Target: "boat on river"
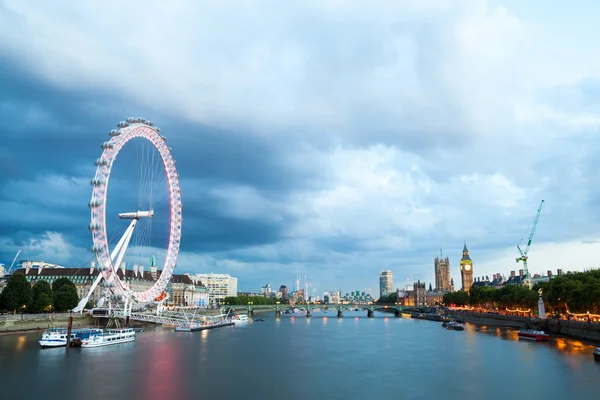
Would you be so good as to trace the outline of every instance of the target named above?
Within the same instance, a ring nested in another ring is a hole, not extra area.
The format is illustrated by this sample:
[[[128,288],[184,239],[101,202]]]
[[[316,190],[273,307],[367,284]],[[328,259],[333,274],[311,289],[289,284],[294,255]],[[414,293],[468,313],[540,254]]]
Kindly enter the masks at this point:
[[[447,330],[464,331],[464,326],[455,321],[451,321],[446,324],[446,328]]]
[[[241,315],[235,314],[231,319],[231,321],[236,325],[248,324],[248,316],[246,315]]]
[[[90,335],[89,338],[82,340],[81,347],[86,348],[99,347],[124,343],[135,341],[136,333],[132,328],[121,328],[119,329],[108,329],[97,332]]]
[[[68,329],[66,328],[49,328],[42,334],[42,338],[38,341],[42,348],[49,347],[61,347],[67,345]],[[101,329],[85,328],[81,328],[77,329],[73,329],[71,332],[69,341],[71,345],[79,343],[84,339],[88,338],[91,335],[97,333]]]
[[[593,353],[595,361],[600,361],[600,347],[597,347],[594,351]]]
[[[540,331],[531,329],[527,329],[525,330],[519,330],[518,332],[518,336],[520,339],[524,339],[538,341],[549,341],[551,336],[543,331]]]

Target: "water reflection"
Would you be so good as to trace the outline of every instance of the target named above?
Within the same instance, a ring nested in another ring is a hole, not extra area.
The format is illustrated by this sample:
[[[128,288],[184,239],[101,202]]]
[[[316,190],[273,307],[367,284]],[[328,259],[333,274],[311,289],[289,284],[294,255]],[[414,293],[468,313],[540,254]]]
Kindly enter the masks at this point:
[[[561,352],[569,354],[583,353],[587,353],[592,354],[595,348],[595,346],[591,344],[586,344],[581,341],[577,340],[572,340],[559,337],[555,337],[551,342],[552,346]]]
[[[165,341],[153,341],[150,346],[144,346],[144,351],[136,353],[140,356],[140,367],[136,372],[132,380],[135,386],[134,390],[136,394],[140,394],[139,398],[153,399],[154,398],[177,398],[182,395],[181,391],[185,388],[182,376],[179,372],[181,366],[180,359],[182,348],[179,346],[173,346]],[[208,339],[208,329],[201,332],[201,341],[204,342]],[[187,335],[181,338],[187,340],[194,340],[194,338]],[[119,346],[109,346],[116,348]]]
[[[316,315],[317,321],[293,324],[295,318],[267,319],[259,324],[251,322],[242,329],[230,327],[201,332],[185,333],[166,328],[149,329],[138,336],[135,342],[95,349],[40,349],[37,343],[38,334],[0,336],[0,365],[11,367],[3,369],[2,398],[37,398],[61,396],[63,400],[87,398],[183,399],[210,396],[221,398],[348,398],[384,398],[398,390],[398,376],[410,384],[402,386],[402,398],[424,398],[443,397],[477,399],[484,393],[487,400],[514,398],[595,398],[600,384],[600,363],[595,363],[591,353],[594,346],[584,341],[553,337],[551,343],[518,341],[517,330],[490,326],[480,328],[468,323],[464,332],[446,331],[437,323],[407,318],[382,317],[379,313],[372,320],[356,314],[340,319],[333,313],[328,316]],[[282,365],[293,366],[294,381],[281,377]],[[509,382],[501,391],[489,390],[499,377]],[[370,365],[394,365],[371,372]],[[436,385],[428,385],[427,376],[436,376]],[[65,375],[68,379],[69,392],[65,391]],[[474,377],[465,386],[464,376]],[[329,323],[330,317],[338,321]]]
[[[17,351],[21,351],[25,348],[26,340],[26,336],[24,335],[20,336],[19,336],[16,343],[16,349]]]

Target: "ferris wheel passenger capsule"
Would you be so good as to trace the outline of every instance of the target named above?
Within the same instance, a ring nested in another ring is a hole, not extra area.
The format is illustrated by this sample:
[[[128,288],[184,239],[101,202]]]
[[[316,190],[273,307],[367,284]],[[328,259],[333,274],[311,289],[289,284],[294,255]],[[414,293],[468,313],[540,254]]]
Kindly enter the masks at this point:
[[[145,121],[146,125],[151,126],[153,126],[153,122],[152,122],[148,120]]]
[[[113,144],[109,141],[110,142],[104,142],[101,146],[102,148],[107,149],[111,149],[113,148]]]
[[[129,126],[129,123],[125,121],[120,121],[122,122],[119,122],[117,126],[120,128],[123,128]]]
[[[90,224],[88,227],[88,229],[93,231],[94,230],[100,230],[100,228],[99,224]]]
[[[109,132],[109,135],[113,137],[116,136],[120,135],[121,134],[120,130],[114,129]]]
[[[90,185],[96,186],[100,186],[104,184],[104,181],[99,179],[93,178],[95,179],[92,179],[90,183],[92,184]]]
[[[144,123],[145,119],[144,121],[144,118],[140,117],[137,117],[136,120],[137,123]]]
[[[99,200],[93,200],[88,203],[89,208],[98,207],[103,203]]]
[[[91,248],[91,252],[95,253],[99,253],[102,252],[103,248],[99,246],[94,246]]]
[[[137,120],[133,117],[129,117],[128,119],[127,117],[127,122],[130,123],[135,123],[136,121]]]
[[[99,159],[96,160],[95,163],[96,166],[103,166],[108,165],[108,160],[99,158]]]
[[[159,129],[161,128],[155,127],[154,128],[157,133],[160,133],[161,130]]]

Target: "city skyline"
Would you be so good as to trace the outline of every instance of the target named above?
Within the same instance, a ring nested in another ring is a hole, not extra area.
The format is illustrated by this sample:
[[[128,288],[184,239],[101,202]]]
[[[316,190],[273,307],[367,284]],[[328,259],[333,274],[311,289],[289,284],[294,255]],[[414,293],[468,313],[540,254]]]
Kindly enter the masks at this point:
[[[384,2],[386,7],[321,2],[308,6],[296,1],[272,7],[244,2],[234,17],[221,2],[184,2],[176,9],[159,4],[72,4],[64,9],[35,1],[4,2],[0,8],[0,88],[0,169],[0,262],[9,265],[20,248],[20,259],[39,260],[76,267],[90,264],[89,199],[99,147],[116,123],[132,115],[152,119],[167,137],[182,181],[183,231],[177,273],[228,273],[239,278],[240,288],[262,287],[266,282],[293,287],[295,270],[307,275],[319,292],[340,288],[345,292],[367,287],[377,293],[379,270],[392,270],[398,288],[407,277],[433,284],[433,261],[441,247],[449,258],[455,289],[460,289],[459,263],[464,240],[474,259],[474,277],[519,271],[517,244],[527,236],[540,199],[546,200],[528,261],[530,274],[595,267],[600,251],[598,215],[600,173],[593,166],[598,150],[600,55],[591,50],[598,4],[588,1],[589,12],[570,21],[560,18],[571,10],[563,3],[473,0],[465,2],[412,3]],[[129,23],[138,12],[161,21],[161,27]],[[275,38],[264,26],[257,13],[279,22]],[[114,190],[111,205],[126,201],[124,194]],[[123,158],[123,168],[131,167],[131,160]]]

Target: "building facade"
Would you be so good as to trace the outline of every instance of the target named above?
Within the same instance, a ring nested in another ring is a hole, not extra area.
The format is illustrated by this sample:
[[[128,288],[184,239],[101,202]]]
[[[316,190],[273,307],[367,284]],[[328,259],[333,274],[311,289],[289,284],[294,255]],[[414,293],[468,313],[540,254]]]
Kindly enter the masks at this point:
[[[440,257],[441,258],[436,257],[434,261],[435,279],[435,290],[442,292],[447,292],[451,291],[451,281],[450,266],[450,262],[448,257],[444,258]]]
[[[228,274],[217,274],[211,273],[209,274],[202,274],[190,275],[191,279],[195,282],[201,281],[208,290],[209,301],[211,306],[219,306],[226,297],[233,297],[237,296],[237,278],[232,277]]]
[[[173,274],[170,281],[165,290],[169,293],[169,296],[165,303],[169,306],[184,307],[194,307],[205,308],[209,306],[209,298],[207,289],[202,282],[192,280],[189,274]]]
[[[100,272],[92,261],[89,268],[67,268],[55,264],[27,261],[22,264],[23,268],[16,269],[15,274],[23,274],[32,286],[39,281],[45,281],[52,285],[58,278],[67,278],[74,283],[79,299],[84,298],[88,293],[93,283]],[[166,290],[170,297],[164,302],[168,305],[198,306],[203,307],[208,305],[208,295],[207,290],[199,281],[195,283],[186,275],[173,274]],[[145,270],[144,266],[135,264],[132,269],[125,269],[125,262],[116,271],[118,278],[134,291],[143,292],[155,285],[162,272],[151,263],[149,270]],[[103,289],[102,285],[98,285],[88,299],[92,306],[101,298]]]
[[[465,241],[460,264],[460,269],[462,285],[462,290],[468,292],[473,284],[473,265]]]
[[[393,276],[391,271],[387,270],[382,270],[380,273],[379,277],[380,289],[380,297],[386,296],[390,294],[394,291],[393,288]]]
[[[371,304],[374,300],[370,294],[365,292],[357,291],[352,291],[354,292],[347,293],[344,297],[344,301],[345,301],[352,304]]]
[[[281,294],[282,299],[287,300],[289,295],[288,293],[288,289],[285,285],[281,285],[279,289],[279,291]]]

